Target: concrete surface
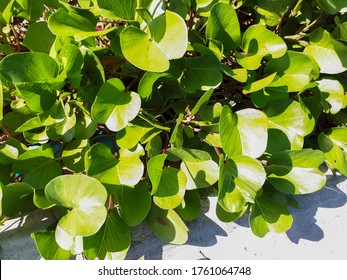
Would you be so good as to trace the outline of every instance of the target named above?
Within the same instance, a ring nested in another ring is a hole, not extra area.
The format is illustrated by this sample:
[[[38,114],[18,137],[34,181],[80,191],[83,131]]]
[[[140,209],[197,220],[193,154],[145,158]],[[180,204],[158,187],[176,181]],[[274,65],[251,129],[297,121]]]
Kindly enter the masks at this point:
[[[195,221],[188,223],[189,230],[189,239],[186,245],[178,246],[166,244],[152,234],[144,224],[133,228],[133,242],[126,259],[137,259],[143,256],[147,259],[183,260],[212,259],[216,260],[227,259],[243,260],[264,259],[270,260],[281,259],[307,259],[318,260],[338,259],[347,260],[347,181],[345,177],[338,175],[327,175],[328,179],[326,187],[314,194],[298,196],[299,209],[291,209],[294,220],[292,228],[285,234],[276,234],[270,233],[263,238],[259,238],[253,235],[248,224],[247,217],[243,217],[235,223],[224,223],[219,221],[215,214],[216,197],[209,197],[208,201],[203,201],[203,211],[199,218]],[[28,216],[7,221],[5,226],[0,228],[0,242],[1,246],[0,259],[39,259],[40,257],[36,250],[34,242],[29,236],[33,229],[37,229],[37,225],[44,228],[53,221],[45,216],[39,211]]]

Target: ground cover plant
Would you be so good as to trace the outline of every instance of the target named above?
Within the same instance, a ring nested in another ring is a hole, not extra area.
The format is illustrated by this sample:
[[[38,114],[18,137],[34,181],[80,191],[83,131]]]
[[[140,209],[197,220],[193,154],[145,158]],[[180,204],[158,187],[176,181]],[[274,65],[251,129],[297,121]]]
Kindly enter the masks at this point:
[[[289,208],[297,206],[295,196],[317,191],[325,186],[326,178],[321,166],[325,163],[332,171],[347,175],[347,95],[347,6],[345,0],[170,0],[81,0],[77,1],[39,0],[1,0],[0,5],[0,134],[0,214],[3,222],[10,217],[40,208],[55,217],[57,223],[44,231],[31,234],[43,259],[69,259],[79,254],[88,259],[124,259],[131,242],[131,229],[145,221],[156,236],[172,244],[184,244],[188,238],[187,222],[197,218],[200,211],[200,201],[210,195],[219,197],[216,212],[220,221],[231,222],[248,212],[250,230],[260,238],[271,232],[283,233],[290,229],[293,221]]]

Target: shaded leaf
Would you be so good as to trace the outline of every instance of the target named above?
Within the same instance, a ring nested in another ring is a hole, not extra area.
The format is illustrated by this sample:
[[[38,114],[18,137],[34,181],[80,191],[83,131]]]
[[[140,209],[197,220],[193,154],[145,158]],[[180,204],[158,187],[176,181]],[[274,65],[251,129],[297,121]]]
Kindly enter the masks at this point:
[[[282,233],[285,232],[291,228],[293,222],[293,218],[290,213],[288,209],[288,203],[285,195],[271,189],[266,188],[251,207],[251,212],[249,217],[249,221],[252,231],[255,235],[259,237],[263,237],[270,231],[278,233]]]
[[[152,201],[149,191],[149,186],[145,181],[141,181],[133,188],[125,186],[120,186],[116,188],[115,195],[117,201],[119,205],[119,209],[120,215],[127,225],[131,226],[135,226],[141,223],[146,217],[151,207]]]
[[[244,34],[242,38],[242,42],[241,46],[243,50],[243,53],[236,52],[236,57],[239,64],[243,67],[247,69],[252,70],[258,69],[263,58],[267,56],[271,56],[273,58],[278,58],[284,55],[287,51],[287,47],[283,39],[264,27],[260,25],[253,25],[248,28]]]
[[[315,124],[315,120],[311,115],[304,111],[300,104],[297,101],[281,99],[270,103],[265,107],[264,112],[268,117],[269,123],[269,128],[272,128],[282,130],[287,136],[291,144],[292,149],[301,149],[303,145],[303,137],[311,133],[313,129]]]
[[[333,38],[330,33],[322,28],[318,28],[310,33],[310,44],[305,48],[304,53],[309,55],[313,57],[317,62],[320,68],[320,73],[332,74],[336,74],[341,73],[347,70],[347,46]]]
[[[241,42],[241,37],[240,26],[236,12],[229,4],[223,3],[216,3],[212,8],[210,16],[209,16],[206,28],[206,35],[208,39],[212,40],[216,40],[222,43],[224,48],[224,54],[229,55],[231,51],[236,49],[236,48]]]
[[[173,209],[165,210],[160,208],[153,204],[150,212],[147,217],[147,222],[149,227],[156,236],[167,242],[174,244],[184,244],[188,239],[188,229],[177,213]]]
[[[103,225],[96,234],[88,237],[84,237],[83,242],[84,252],[89,260],[97,259],[104,260],[108,253],[122,252],[130,247],[131,238],[131,234],[129,226],[127,225],[119,215],[116,209],[109,212]]]
[[[55,231],[46,230],[45,231],[34,233],[31,234],[31,236],[35,241],[37,249],[42,257],[46,260],[69,260],[72,256],[71,251],[62,249],[57,243],[55,239]]]
[[[318,150],[306,149],[294,151],[284,151],[275,153],[269,158],[266,170],[268,175],[267,179],[275,188],[282,192],[289,194],[305,194],[317,191],[325,185],[326,181],[326,177],[318,168],[325,160],[324,153]]]
[[[137,115],[140,109],[141,104],[141,100],[137,93],[133,92],[126,91],[125,87],[121,80],[114,78],[112,78],[105,83],[101,88],[92,107],[91,116],[92,114],[92,119],[99,123],[105,123],[108,128],[113,131],[118,131],[122,129],[127,126],[129,122],[133,120]]]
[[[188,42],[187,29],[184,20],[178,15],[167,10],[164,14],[157,17],[149,24],[150,36],[142,30],[132,26],[124,29],[120,36],[120,42],[123,54],[127,60],[137,67],[144,70],[154,72],[164,72],[169,69],[169,60],[181,58],[184,54],[186,50]]]
[[[156,190],[153,197],[153,202],[158,206],[163,209],[174,209],[182,203],[185,192],[186,185],[187,181],[186,177],[184,173],[178,169],[174,168],[164,168],[161,175],[160,181]]]

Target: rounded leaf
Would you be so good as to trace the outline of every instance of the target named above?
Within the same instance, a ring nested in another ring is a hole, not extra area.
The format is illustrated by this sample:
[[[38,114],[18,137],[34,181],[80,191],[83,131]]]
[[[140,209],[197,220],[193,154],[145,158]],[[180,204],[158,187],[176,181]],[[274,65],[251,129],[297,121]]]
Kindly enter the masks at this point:
[[[244,52],[240,53],[236,52],[236,57],[239,64],[243,67],[250,70],[254,70],[259,68],[261,62],[264,57],[269,55],[273,58],[278,58],[284,55],[287,50],[287,46],[281,37],[278,36],[274,33],[267,29],[263,26],[259,25],[253,25],[248,28],[244,34],[242,40],[242,48]]]
[[[168,10],[164,14],[159,16],[152,21],[149,26],[150,31],[150,35],[139,29],[132,26],[124,29],[120,36],[120,42],[123,53],[126,59],[137,67],[144,70],[154,72],[164,72],[169,69],[170,64],[168,60],[181,58],[185,53],[188,43],[188,37],[187,28],[183,19],[178,15]]]
[[[102,206],[105,204],[107,197],[107,193],[105,187],[97,180],[93,178],[83,175],[63,175],[55,178],[48,183],[45,188],[45,194],[48,199],[52,202],[58,205],[63,206],[67,208],[86,208]]]
[[[130,121],[134,119],[139,112],[141,105],[141,100],[138,94],[134,92],[127,92],[121,80],[114,78],[104,83],[99,91],[94,103],[93,102],[91,113],[93,120],[99,123],[105,123],[108,128],[113,131],[118,131],[126,127]]]

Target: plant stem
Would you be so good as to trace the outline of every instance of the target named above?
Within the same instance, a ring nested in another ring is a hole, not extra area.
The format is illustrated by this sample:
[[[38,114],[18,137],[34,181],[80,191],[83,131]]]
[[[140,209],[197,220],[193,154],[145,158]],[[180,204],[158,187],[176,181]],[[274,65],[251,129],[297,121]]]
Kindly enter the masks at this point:
[[[14,137],[12,135],[5,124],[2,124],[1,126],[3,130],[6,134],[8,137],[8,138],[12,139]]]
[[[11,29],[15,38],[17,44],[16,47],[16,51],[20,51],[21,45],[20,40],[18,36],[17,32],[14,27],[13,24],[10,24]]]
[[[8,220],[10,218],[6,216],[0,221],[0,224],[2,224]]]
[[[297,4],[295,6],[290,15],[290,17],[295,17],[300,10],[303,2],[303,0],[298,0]]]
[[[221,155],[221,154],[218,148],[219,147],[214,147],[216,146],[213,147],[215,151],[219,158]]]

